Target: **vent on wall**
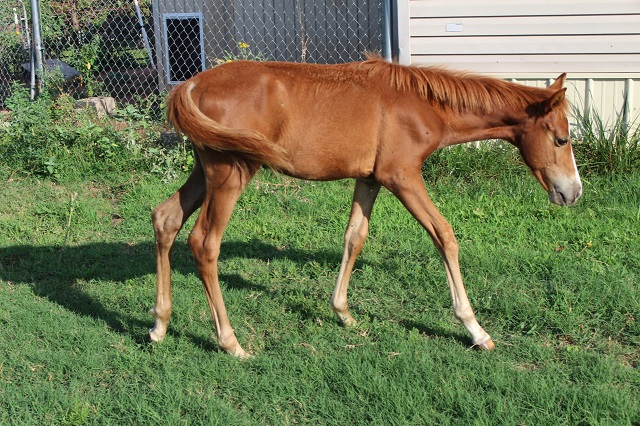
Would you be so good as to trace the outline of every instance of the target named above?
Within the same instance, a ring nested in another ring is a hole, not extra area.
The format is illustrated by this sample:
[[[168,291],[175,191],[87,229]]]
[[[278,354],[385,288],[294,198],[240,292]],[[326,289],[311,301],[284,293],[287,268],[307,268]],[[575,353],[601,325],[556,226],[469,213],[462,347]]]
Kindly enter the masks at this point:
[[[205,69],[203,30],[202,13],[171,13],[173,14],[163,14],[164,26],[165,54],[167,71],[166,76],[168,84],[175,84],[186,80],[201,71]]]

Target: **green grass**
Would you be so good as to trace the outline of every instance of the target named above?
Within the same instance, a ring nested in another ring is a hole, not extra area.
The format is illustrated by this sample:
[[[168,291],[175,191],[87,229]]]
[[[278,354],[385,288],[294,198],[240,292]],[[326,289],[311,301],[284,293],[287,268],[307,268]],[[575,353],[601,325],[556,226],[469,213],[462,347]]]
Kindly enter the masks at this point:
[[[220,272],[227,309],[241,344],[257,357],[243,362],[217,350],[207,304],[182,231],[174,250],[174,312],[166,340],[159,344],[149,344],[145,335],[154,322],[147,312],[154,304],[155,270],[150,211],[180,185],[182,178],[168,182],[147,173],[120,176],[113,185],[96,178],[53,181],[2,169],[0,216],[0,424],[417,424],[640,424],[640,294],[640,173],[605,177],[590,174],[578,205],[569,209],[550,206],[542,189],[513,159],[513,151],[465,152],[479,168],[470,174],[453,155],[436,156],[426,167],[427,186],[437,206],[454,227],[460,246],[461,267],[470,298],[480,322],[499,346],[493,354],[470,350],[467,332],[453,317],[444,268],[428,236],[388,192],[382,191],[373,212],[370,236],[353,274],[349,299],[359,326],[348,330],[338,325],[328,303],[338,271],[353,182],[310,183],[291,180],[262,170],[239,201],[223,242]]]

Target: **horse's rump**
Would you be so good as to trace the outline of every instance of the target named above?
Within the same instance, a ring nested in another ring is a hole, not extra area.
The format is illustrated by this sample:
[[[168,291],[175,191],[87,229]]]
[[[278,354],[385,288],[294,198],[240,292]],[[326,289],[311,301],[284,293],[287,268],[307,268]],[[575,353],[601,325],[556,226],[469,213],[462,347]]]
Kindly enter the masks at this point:
[[[251,129],[236,129],[227,127],[210,118],[201,111],[194,101],[191,93],[195,87],[196,82],[190,80],[175,88],[170,94],[167,117],[169,122],[177,132],[186,134],[197,147],[208,148],[221,151],[230,151],[243,154],[250,158],[266,164],[274,168],[279,169],[289,164],[283,149],[260,133]]]

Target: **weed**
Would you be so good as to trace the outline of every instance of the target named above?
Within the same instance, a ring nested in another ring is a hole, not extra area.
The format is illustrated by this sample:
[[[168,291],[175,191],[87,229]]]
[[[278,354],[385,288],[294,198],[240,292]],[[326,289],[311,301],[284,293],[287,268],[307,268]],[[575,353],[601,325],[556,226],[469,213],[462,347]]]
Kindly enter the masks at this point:
[[[43,174],[47,176],[57,180],[59,177],[59,165],[56,161],[55,156],[51,156],[50,158],[43,163]]]
[[[73,48],[67,59],[72,66],[80,71],[80,84],[87,96],[94,96],[101,92],[102,88],[102,84],[96,79],[96,75],[99,70],[99,61],[101,54],[101,46],[102,42],[100,34],[93,34],[92,39],[87,43],[82,44],[79,48]]]
[[[42,173],[44,164],[54,156],[59,143],[52,135],[53,120],[51,114],[52,100],[46,91],[33,102],[29,101],[29,90],[21,85],[15,83],[12,87],[12,96],[6,99],[5,104],[11,111],[10,120],[7,121],[8,125],[3,127],[5,138],[9,142],[1,146],[0,156],[6,164],[11,164],[36,174]]]
[[[265,61],[269,59],[262,52],[255,53],[251,50],[251,46],[247,43],[242,41],[238,43],[238,49],[234,52],[226,51],[221,58],[215,58],[214,61],[218,65],[236,60],[244,60]]]
[[[135,104],[136,109],[142,113],[145,118],[155,123],[161,123],[165,121],[165,110],[167,93],[157,93],[143,97],[136,97]]]
[[[194,162],[194,155],[190,145],[186,138],[182,138],[180,142],[174,146],[170,147],[164,147],[150,148],[149,151],[153,156],[154,160],[152,165],[151,172],[161,177],[162,182],[166,183],[172,181],[185,171],[191,170]]]

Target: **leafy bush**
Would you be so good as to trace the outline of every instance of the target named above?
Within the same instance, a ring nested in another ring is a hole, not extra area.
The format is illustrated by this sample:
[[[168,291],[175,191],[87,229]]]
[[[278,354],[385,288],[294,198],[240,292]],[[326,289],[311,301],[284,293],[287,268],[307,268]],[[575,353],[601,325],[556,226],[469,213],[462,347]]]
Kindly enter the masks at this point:
[[[22,173],[46,177],[56,180],[77,180],[92,176],[93,181],[107,180],[128,174],[145,173],[155,173],[161,175],[163,180],[172,180],[193,164],[193,155],[186,141],[182,140],[177,146],[163,147],[159,142],[163,126],[162,121],[154,120],[151,116],[158,116],[159,102],[148,103],[145,110],[131,105],[117,111],[113,117],[99,117],[90,111],[74,109],[73,101],[69,95],[63,95],[56,98],[45,92],[33,102],[29,101],[28,89],[16,84],[13,95],[6,101],[11,113],[5,115],[0,131],[0,163],[8,174]]]

